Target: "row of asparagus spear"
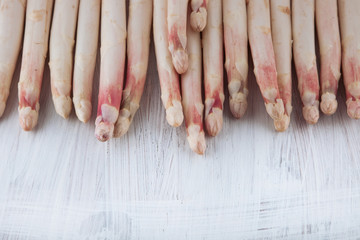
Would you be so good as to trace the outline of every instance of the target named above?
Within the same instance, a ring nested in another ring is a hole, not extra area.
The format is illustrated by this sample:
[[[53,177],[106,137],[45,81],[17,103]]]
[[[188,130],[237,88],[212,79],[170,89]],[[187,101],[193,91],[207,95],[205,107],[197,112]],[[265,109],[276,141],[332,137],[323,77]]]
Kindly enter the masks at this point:
[[[319,106],[324,114],[331,115],[336,111],[338,105],[336,100],[341,64],[346,92],[347,113],[351,118],[360,119],[360,29],[356,26],[360,21],[360,1],[354,0],[129,0],[129,13],[126,19],[126,0],[0,0],[0,37],[2,44],[0,55],[0,117],[4,112],[18,56],[22,46],[22,57],[20,77],[18,87],[20,125],[27,132],[36,126],[40,107],[39,100],[45,62],[49,49],[49,60],[52,96],[56,112],[67,119],[73,106],[80,121],[85,122],[89,121],[92,109],[91,96],[100,29],[101,56],[99,92],[95,134],[100,141],[105,141],[112,137],[119,137],[127,132],[139,105],[144,88],[148,63],[150,37],[152,25],[161,91],[161,98],[166,111],[166,117],[169,124],[176,127],[181,125],[184,119],[190,148],[201,155],[206,147],[204,128],[210,136],[215,136],[222,130],[224,93],[223,84],[223,64],[227,73],[230,109],[234,117],[240,118],[246,113],[248,90],[248,42],[254,64],[254,73],[265,103],[266,110],[273,120],[276,131],[283,131],[288,128],[292,109],[292,75],[291,70],[293,54],[299,90],[303,105],[303,116],[308,123],[315,124],[319,118]],[[315,48],[315,24],[320,50],[320,75],[318,71]],[[225,45],[225,64],[223,59]],[[202,90],[205,98],[203,102]]]

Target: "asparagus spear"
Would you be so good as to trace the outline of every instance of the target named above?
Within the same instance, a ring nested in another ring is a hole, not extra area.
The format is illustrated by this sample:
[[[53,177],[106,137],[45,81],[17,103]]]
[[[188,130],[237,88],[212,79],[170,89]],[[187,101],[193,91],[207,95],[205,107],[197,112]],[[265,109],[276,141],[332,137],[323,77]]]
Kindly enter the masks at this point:
[[[123,98],[121,103],[120,112],[115,128],[114,136],[119,137],[125,134],[128,130],[135,114],[139,106],[145,83],[148,64],[149,52],[150,37],[152,14],[152,0],[130,0],[129,13],[128,34],[127,55],[128,59],[127,66],[127,71],[126,84],[123,93]]]
[[[321,64],[320,73],[321,91],[322,93],[320,107],[323,113],[329,115],[335,113],[338,105],[336,97],[340,76],[341,56],[341,46],[339,28],[337,0],[331,0],[327,1],[321,0],[316,0],[315,11],[317,30],[320,48],[320,60]]]
[[[71,97],[70,97],[72,81],[73,59],[73,51],[75,40],[74,41],[77,19],[79,0],[57,0],[55,3],[51,31],[49,52],[50,60],[49,64],[51,76],[51,86],[52,96],[56,112],[61,116],[66,119],[69,115],[71,111],[72,105]]]
[[[189,62],[189,67],[188,71],[181,76],[182,98],[182,102],[184,110],[186,130],[187,130],[187,138],[191,149],[195,152],[199,154],[204,154],[206,147],[204,130],[203,129],[203,118],[204,104],[203,106],[201,87],[202,83],[201,79],[202,79],[201,45],[200,34],[188,26],[187,29],[188,44]]]
[[[315,7],[315,0],[292,0],[292,26],[294,45],[294,58],[298,81],[298,86],[303,105],[303,115],[306,121],[310,124],[316,124],[319,118],[319,84],[317,67],[316,63],[315,46],[315,23],[314,19]]]
[[[205,27],[207,23],[207,2],[210,0],[191,0],[191,9],[192,11],[190,17],[190,24],[192,28],[196,31],[201,32]]]
[[[168,33],[169,49],[172,56],[172,61],[174,66],[176,70],[179,74],[186,72],[188,65],[188,56],[186,52],[187,39],[186,34],[187,16],[188,4],[188,0],[168,0],[168,10],[167,15],[168,29]]]
[[[32,130],[36,126],[38,118],[38,112],[40,107],[39,102],[40,93],[43,75],[45,60],[47,54],[48,48],[49,30],[52,12],[53,0],[28,0],[26,10],[26,18],[24,40],[23,46],[22,63],[20,75],[20,79],[18,84],[19,106],[18,110],[19,112],[19,119],[21,127],[26,131]]]
[[[291,71],[292,55],[292,43],[290,7],[290,0],[271,0],[271,23],[272,37],[274,49],[276,66],[277,72],[277,79],[279,90],[280,96],[285,106],[285,113],[290,119],[290,115],[292,111],[292,103],[291,99],[292,95],[292,75]],[[285,126],[286,128],[289,126]]]
[[[100,17],[100,8],[101,0],[81,0],[80,3],[77,29],[76,48],[74,65],[73,84],[73,101],[76,114],[79,120],[85,123],[90,119],[92,108],[91,100],[94,71],[95,70],[98,41]]]
[[[99,141],[106,141],[113,136],[114,126],[119,114],[119,110],[122,94],[125,61],[126,39],[126,5],[125,0],[102,0],[101,29],[101,55],[100,78],[100,82],[97,113],[95,134]]]
[[[210,0],[208,6],[208,15],[209,13],[208,23],[204,30],[202,35],[204,71],[205,79],[204,77],[205,95],[205,124],[208,135],[215,136],[221,131],[223,122],[223,103],[224,99],[223,84],[223,45],[222,12],[222,0]]]
[[[247,108],[248,84],[248,48],[247,25],[246,2],[245,0],[223,0],[223,7],[224,31],[224,38],[226,58],[225,65],[228,81],[228,87],[230,98],[229,104],[233,116],[240,119],[245,113]]]
[[[347,102],[346,100],[347,108],[347,112],[350,117],[356,119],[360,119],[360,53],[359,49],[360,41],[360,32],[358,26],[359,21],[360,23],[360,1],[356,0],[339,0],[340,26],[342,46],[342,64],[344,84],[345,85]]]
[[[167,0],[154,0],[153,27],[153,31],[156,55],[157,65],[161,89],[161,98],[164,106],[166,110],[166,116],[168,123],[172,126],[176,127],[181,125],[183,121],[183,111],[181,103],[181,99],[179,81],[179,77],[172,64],[171,55],[168,49],[168,42],[167,23],[166,19],[167,13]]]
[[[268,113],[274,121],[274,126],[277,131],[285,131],[289,123],[290,119],[286,114],[283,100],[281,98],[278,86],[274,50],[272,41],[270,21],[270,11],[269,0],[260,1],[258,0],[249,0],[248,7],[248,21],[249,39],[252,56],[254,64],[254,73],[265,103],[266,109]]]
[[[14,73],[17,61],[21,46],[24,28],[24,20],[25,14],[26,0],[4,0],[0,2],[0,38],[2,41],[3,47],[0,54],[0,118],[3,114],[6,106],[6,102],[9,95],[10,87],[11,83]]]

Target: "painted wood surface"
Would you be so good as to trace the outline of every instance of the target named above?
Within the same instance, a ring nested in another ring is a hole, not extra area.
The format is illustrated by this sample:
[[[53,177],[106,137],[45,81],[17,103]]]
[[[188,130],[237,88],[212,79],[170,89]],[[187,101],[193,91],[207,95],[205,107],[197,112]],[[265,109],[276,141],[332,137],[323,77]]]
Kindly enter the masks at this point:
[[[0,235],[4,239],[226,239],[251,239],[274,238],[343,239],[360,238],[360,122],[349,119],[346,113],[344,90],[341,84],[338,111],[333,117],[321,116],[319,123],[314,126],[307,125],[302,117],[300,95],[294,90],[293,100],[294,108],[289,131],[277,134],[273,129],[272,120],[268,117],[250,66],[249,84],[250,90],[248,111],[243,119],[237,121],[232,117],[226,99],[225,104],[224,128],[217,138],[207,137],[207,150],[205,156],[198,156],[189,149],[184,125],[176,129],[167,125],[161,100],[154,51],[152,43],[147,81],[140,108],[128,133],[122,138],[103,143],[98,142],[94,136],[95,106],[90,124],[83,124],[77,120],[73,111],[69,120],[64,120],[55,113],[51,97],[48,67],[45,72],[41,95],[39,123],[34,132],[23,132],[18,124],[17,99],[17,83],[19,76],[19,63],[14,78],[6,111],[0,123]],[[97,103],[99,69],[97,66],[94,83],[93,106]],[[294,89],[296,89],[296,80],[294,76]]]

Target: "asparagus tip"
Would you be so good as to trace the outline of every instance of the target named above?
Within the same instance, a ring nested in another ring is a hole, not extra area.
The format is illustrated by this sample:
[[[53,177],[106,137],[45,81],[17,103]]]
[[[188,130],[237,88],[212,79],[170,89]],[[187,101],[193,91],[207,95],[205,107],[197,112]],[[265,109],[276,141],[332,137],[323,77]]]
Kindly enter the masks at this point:
[[[104,142],[108,140],[112,137],[114,130],[114,124],[107,122],[101,122],[97,124],[96,123],[95,134],[96,137],[99,141]]]
[[[320,107],[322,112],[327,115],[330,115],[334,114],[337,109],[338,105],[335,94],[331,93],[325,93],[323,94],[322,94]]]
[[[32,130],[37,124],[38,118],[38,112],[35,110],[31,109],[31,107],[22,107],[24,108],[19,108],[19,118],[20,124],[23,129],[23,130],[28,131]]]
[[[70,97],[69,96],[59,95],[61,96],[56,96],[58,97],[53,96],[53,100],[56,112],[62,117],[66,120],[69,116],[72,108],[72,102]]]
[[[360,119],[360,100],[358,99],[354,100],[351,98],[349,98],[346,103],[347,103],[347,112],[350,118],[356,119]]]
[[[210,136],[215,136],[221,131],[223,123],[223,113],[221,109],[217,108],[212,108],[212,112],[206,117],[205,122],[206,127],[207,131]]]
[[[196,125],[191,125],[187,127],[188,136],[187,138],[191,149],[195,152],[200,155],[203,155],[206,149],[206,147],[205,136],[204,131],[200,130],[200,126]]]
[[[91,113],[92,105],[90,101],[83,99],[75,99],[74,97],[74,104],[75,112],[79,120],[84,123],[88,122],[91,116]]]
[[[230,104],[230,110],[232,114],[234,117],[239,119],[239,118],[243,117],[247,109],[248,104],[246,98],[245,94],[244,94],[240,92],[238,93],[237,93],[235,97],[231,96],[230,97],[229,106]]]
[[[186,72],[188,68],[188,55],[184,49],[179,49],[174,52],[172,60],[173,60],[173,64],[175,69],[178,73],[178,74],[182,74]]]
[[[309,106],[304,106],[303,109],[303,114],[304,118],[308,124],[316,124],[318,121],[319,117],[319,113],[318,104],[317,106],[313,105]]]
[[[201,7],[200,7],[198,11],[193,11],[190,15],[190,24],[193,30],[199,32],[203,31],[207,23],[207,11],[205,8]]]
[[[167,121],[171,126],[176,127],[180,126],[182,124],[184,117],[181,103],[178,101],[173,100],[173,106],[168,107],[166,110],[166,117]]]

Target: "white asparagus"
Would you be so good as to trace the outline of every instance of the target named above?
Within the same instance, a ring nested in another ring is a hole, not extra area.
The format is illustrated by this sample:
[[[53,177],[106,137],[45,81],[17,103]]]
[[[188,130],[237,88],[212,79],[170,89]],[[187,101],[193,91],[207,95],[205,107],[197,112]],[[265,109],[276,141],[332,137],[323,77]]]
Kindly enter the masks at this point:
[[[97,113],[95,134],[98,140],[102,141],[106,141],[113,136],[114,126],[117,120],[121,101],[124,75],[126,44],[126,5],[125,0],[102,0],[101,29],[101,55],[100,78],[100,82]]]
[[[73,50],[75,42],[75,34],[78,12],[79,0],[56,0],[55,3],[51,29],[49,52],[49,62],[51,82],[51,86],[52,96],[56,112],[65,119],[69,116],[72,106],[72,101],[70,96],[71,92],[73,63]]]
[[[292,64],[292,36],[291,21],[290,0],[270,0],[271,8],[271,26],[273,45],[274,49],[276,66],[277,72],[277,79],[279,90],[280,96],[285,106],[286,115],[290,118],[292,110],[292,70],[291,72]]]
[[[338,0],[339,5],[340,26],[342,46],[342,69],[347,101],[346,100],[347,108],[347,112],[350,117],[356,119],[360,119],[360,33],[358,25],[360,21],[360,1],[356,0]]]
[[[226,57],[225,66],[227,73],[229,96],[230,94],[229,105],[233,116],[240,119],[245,113],[247,108],[248,84],[248,47],[247,24],[246,4],[246,0],[224,0],[223,3],[224,35],[225,51]]]
[[[168,123],[172,126],[176,127],[181,125],[184,119],[182,106],[181,103],[181,98],[179,82],[179,77],[172,64],[171,55],[168,48],[168,40],[167,23],[166,19],[167,15],[167,0],[154,0],[153,25],[153,32],[157,64],[161,89],[161,98],[164,106],[166,110],[166,118]]]
[[[247,11],[248,11],[248,26],[249,40],[254,66],[254,70],[255,76],[265,103],[266,110],[270,116],[274,121],[274,126],[277,131],[282,131],[286,130],[290,120],[285,111],[284,103],[280,96],[277,80],[277,76],[274,50],[272,42],[270,12],[269,0],[260,1],[258,0],[249,0]]]
[[[223,40],[222,17],[222,0],[211,0],[208,4],[208,23],[203,32],[202,38],[203,50],[204,75],[205,101],[205,124],[208,135],[215,136],[221,131],[223,122],[223,103],[224,99],[223,82]]]
[[[202,85],[202,58],[200,34],[188,26],[187,29],[188,44],[189,64],[188,71],[181,76],[182,100],[185,118],[185,122],[187,133],[187,139],[191,149],[198,154],[204,154],[206,147],[205,136],[203,126],[203,117],[204,107],[202,99],[202,93],[201,89]]]
[[[115,126],[114,137],[119,137],[125,134],[128,130],[131,124],[135,114],[139,107],[139,106],[145,83],[148,64],[150,39],[152,14],[152,0],[130,0],[129,11],[128,33],[127,52],[127,74],[125,87],[123,91],[123,98],[121,104],[119,116]]]
[[[32,130],[36,126],[38,119],[38,112],[40,107],[39,100],[43,75],[44,67],[48,49],[49,31],[53,4],[53,0],[28,0],[26,10],[26,18],[24,40],[23,46],[22,63],[20,75],[20,79],[18,85],[19,107],[18,109],[19,113],[19,119],[21,127],[26,131]]]
[[[294,44],[293,48],[294,54],[294,59],[298,81],[298,87],[303,105],[303,115],[305,120],[310,124],[316,124],[319,118],[319,91],[320,89],[319,84],[315,50],[315,22],[314,18],[315,10],[315,0],[292,0],[292,28]]]
[[[322,93],[320,107],[323,113],[329,115],[335,113],[338,105],[336,97],[340,76],[341,58],[341,47],[339,27],[338,14],[337,0],[330,0],[326,1],[322,0],[316,0],[315,12],[318,37],[320,49],[320,58],[321,66],[320,71],[321,93]]]
[[[191,0],[191,9],[192,11],[190,17],[190,24],[193,29],[194,30],[200,32],[204,29],[207,23],[207,2],[210,0]]]
[[[176,70],[179,74],[186,72],[188,65],[188,56],[186,51],[187,39],[186,34],[187,16],[188,4],[188,0],[168,0],[167,22],[168,24],[168,32],[169,50],[172,56],[172,61],[174,66]]]
[[[74,65],[73,84],[73,101],[76,114],[79,120],[85,123],[88,122],[91,116],[92,106],[92,100],[91,102],[93,80],[97,53],[100,18],[101,0],[81,0],[80,2],[77,29],[76,48]]]
[[[4,0],[0,2],[0,38],[3,46],[1,50],[0,57],[0,118],[3,114],[6,106],[6,104],[9,94],[11,83],[14,73],[21,46],[24,29],[24,20],[25,14],[26,0]]]

